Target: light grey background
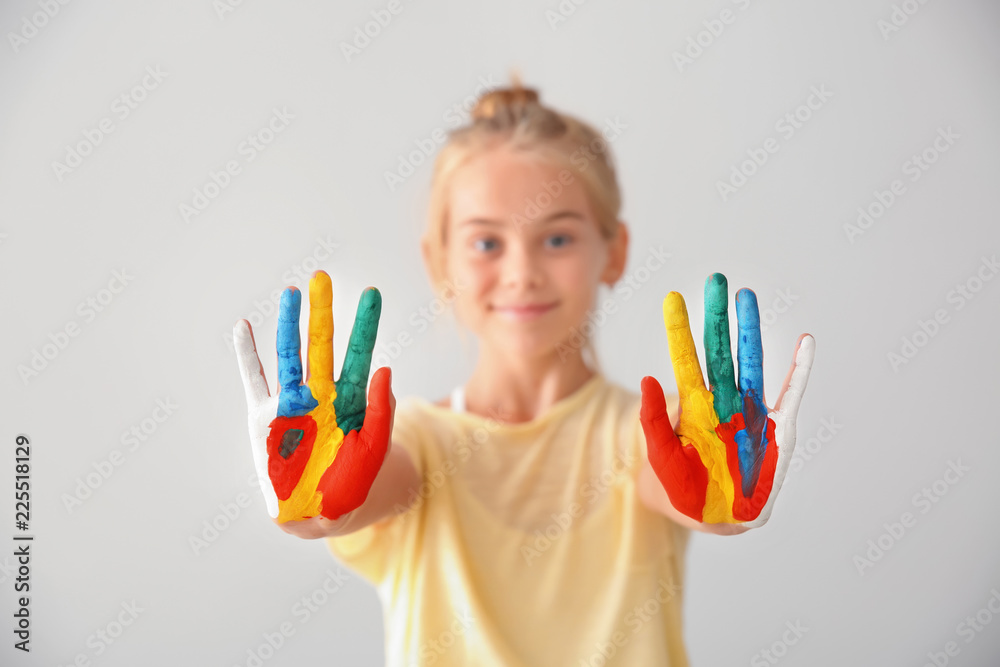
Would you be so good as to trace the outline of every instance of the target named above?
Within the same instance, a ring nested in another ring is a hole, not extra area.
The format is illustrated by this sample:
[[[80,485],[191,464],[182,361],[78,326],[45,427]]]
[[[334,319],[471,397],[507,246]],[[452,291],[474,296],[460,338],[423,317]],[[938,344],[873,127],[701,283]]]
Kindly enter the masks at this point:
[[[609,378],[636,391],[646,373],[673,384],[660,308],[668,290],[683,293],[700,338],[703,280],[714,270],[757,292],[767,329],[763,337],[768,400],[775,400],[799,332],[817,337],[816,365],[799,416],[799,451],[808,454],[789,477],[767,527],[736,538],[695,535],[688,550],[686,637],[693,665],[768,664],[759,652],[776,644],[782,665],[920,665],[955,640],[954,665],[993,665],[1000,654],[1000,621],[967,638],[957,626],[1000,592],[996,333],[1000,280],[987,281],[960,309],[953,291],[1000,251],[997,217],[1000,46],[997,4],[981,0],[895,3],[917,11],[890,33],[894,2],[562,2],[573,14],[550,26],[557,3],[402,2],[400,13],[349,63],[340,47],[389,3],[246,2],[221,15],[212,2],[71,2],[45,21],[39,3],[16,0],[0,8],[0,203],[0,310],[6,319],[1,350],[3,541],[13,536],[13,438],[22,431],[32,437],[32,654],[12,650],[13,557],[1,557],[3,665],[65,665],[81,654],[101,665],[238,665],[286,620],[295,633],[264,665],[378,665],[383,657],[381,610],[373,589],[351,573],[307,620],[294,607],[342,570],[320,542],[299,541],[272,526],[253,480],[242,387],[228,337],[237,318],[251,317],[273,388],[275,316],[266,301],[318,255],[333,280],[338,365],[361,290],[375,284],[384,297],[378,351],[394,370],[394,393],[438,399],[466,377],[474,358],[445,315],[423,332],[417,322],[434,299],[418,251],[429,184],[429,159],[392,192],[383,176],[449,120],[482,81],[506,85],[512,66],[552,105],[600,126],[614,118],[627,127],[613,144],[632,236],[629,271],[646,281],[599,330],[599,356]],[[186,223],[178,209],[230,159],[243,169],[204,211]],[[716,185],[771,136],[781,147],[725,202]],[[52,166],[106,117],[115,129],[61,181]],[[897,178],[906,186],[887,212],[851,241],[844,229]],[[251,163],[238,151],[241,142],[267,124],[275,107],[295,117]],[[122,433],[152,417],[159,398],[179,406],[134,452],[121,443]],[[72,512],[63,500],[117,449],[122,463]],[[959,136],[914,183],[904,163],[932,145],[940,127]],[[674,59],[727,8],[733,21],[692,62],[680,68]],[[925,514],[913,499],[958,461],[970,468]],[[787,140],[775,125],[805,102],[814,86],[833,93]],[[112,105],[141,81],[148,66],[167,75],[124,120]],[[101,655],[92,637],[133,600],[143,611]],[[212,543],[196,553],[189,541],[241,497],[249,502]],[[893,368],[890,359],[941,308],[947,318],[906,363]],[[81,328],[35,377],[19,374],[71,322]],[[91,321],[77,305],[106,289],[116,270],[132,278]],[[891,549],[861,573],[856,562],[881,537]],[[637,272],[654,247],[672,255],[658,272]],[[886,532],[906,511],[916,520],[897,541]],[[781,645],[788,622],[808,629],[794,645]],[[12,42],[27,20],[45,24],[28,39]],[[414,339],[405,349],[387,346],[404,331]]]

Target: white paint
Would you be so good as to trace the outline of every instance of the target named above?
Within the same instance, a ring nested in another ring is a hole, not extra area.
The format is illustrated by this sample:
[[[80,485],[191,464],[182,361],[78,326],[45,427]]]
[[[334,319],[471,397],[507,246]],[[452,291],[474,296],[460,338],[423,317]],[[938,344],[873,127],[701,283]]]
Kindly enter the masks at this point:
[[[266,379],[246,320],[240,320],[234,327],[234,345],[247,399],[249,432],[253,457],[261,490],[264,496],[267,511],[271,518],[277,518],[279,511],[278,499],[271,483],[268,471],[268,458],[266,441],[271,422],[277,414],[278,397],[269,395]]]
[[[792,458],[796,441],[796,426],[797,414],[808,380],[813,362],[815,350],[815,339],[808,335],[803,338],[795,356],[794,365],[787,389],[780,399],[780,409],[770,411],[769,416],[775,423],[775,438],[778,448],[778,458],[772,488],[766,504],[757,519],[741,524],[751,528],[761,527],[768,520]]]

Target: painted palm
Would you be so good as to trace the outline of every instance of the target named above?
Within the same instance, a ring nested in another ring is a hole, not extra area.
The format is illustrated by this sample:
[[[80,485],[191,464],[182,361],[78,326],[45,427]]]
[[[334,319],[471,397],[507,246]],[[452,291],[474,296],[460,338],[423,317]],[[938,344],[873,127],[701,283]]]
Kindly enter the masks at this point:
[[[815,346],[813,338],[806,333],[799,337],[792,366],[773,410],[767,408],[764,397],[759,311],[754,291],[744,288],[735,295],[739,331],[737,353],[739,377],[735,377],[730,341],[727,280],[717,272],[706,280],[704,341],[710,389],[706,389],[683,298],[678,292],[670,292],[664,300],[663,310],[670,355],[679,392],[681,410],[676,432],[670,423],[661,386],[651,375],[642,379],[641,423],[645,433],[649,462],[676,509],[688,516],[705,523],[742,523],[752,527],[766,523],[793,453],[796,433],[796,416],[812,365]]]
[[[270,396],[249,325],[242,319],[233,330],[237,354],[248,403],[250,436],[257,471],[270,516],[280,523],[319,516],[335,519],[363,504],[387,453],[392,425],[389,367],[380,368],[372,378],[367,410],[365,396],[381,307],[381,295],[375,287],[366,289],[360,300],[339,380],[333,381],[332,345],[333,331],[331,278],[324,272],[317,271],[310,281],[309,300],[308,375],[303,384],[299,327],[301,292],[292,286],[281,294],[277,334],[279,395]]]

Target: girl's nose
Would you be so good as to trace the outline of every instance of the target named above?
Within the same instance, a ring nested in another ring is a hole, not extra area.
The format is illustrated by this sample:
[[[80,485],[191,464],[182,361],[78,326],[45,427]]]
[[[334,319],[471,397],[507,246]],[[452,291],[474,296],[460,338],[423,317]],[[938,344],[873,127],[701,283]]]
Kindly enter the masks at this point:
[[[536,287],[541,284],[543,275],[540,265],[540,260],[528,249],[517,244],[512,244],[504,255],[502,273],[504,285],[508,287]]]

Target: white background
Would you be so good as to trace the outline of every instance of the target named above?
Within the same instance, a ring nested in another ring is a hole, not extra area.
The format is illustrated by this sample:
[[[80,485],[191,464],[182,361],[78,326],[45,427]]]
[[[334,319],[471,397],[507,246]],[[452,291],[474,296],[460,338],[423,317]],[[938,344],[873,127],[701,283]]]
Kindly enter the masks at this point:
[[[319,265],[333,276],[338,364],[362,289],[375,284],[384,298],[377,352],[391,362],[395,393],[437,400],[466,378],[475,355],[446,315],[421,332],[414,322],[434,298],[417,249],[429,191],[430,158],[393,191],[384,177],[472,98],[481,81],[505,85],[514,66],[549,104],[599,126],[614,118],[628,126],[613,144],[632,238],[629,271],[635,271],[657,247],[671,255],[599,330],[599,357],[608,377],[636,392],[644,374],[672,383],[660,307],[668,290],[684,294],[700,340],[703,280],[715,270],[756,291],[762,308],[767,399],[775,399],[799,333],[809,331],[818,341],[815,366],[799,417],[799,452],[809,454],[789,477],[767,527],[733,539],[696,534],[689,548],[685,619],[688,651],[694,665],[750,665],[796,621],[809,630],[794,645],[777,648],[783,665],[921,665],[952,640],[960,650],[950,665],[994,665],[1000,653],[1000,620],[967,638],[957,627],[1000,590],[996,407],[998,279],[976,284],[976,271],[1000,250],[996,204],[1000,118],[998,6],[984,0],[908,2],[912,15],[891,33],[892,2],[586,2],[557,24],[549,20],[558,3],[402,2],[402,10],[349,62],[340,49],[388,3],[246,2],[221,16],[211,2],[70,2],[46,20],[38,3],[15,0],[0,8],[0,312],[5,317],[0,375],[4,541],[13,536],[13,449],[18,432],[32,437],[32,653],[12,650],[13,556],[0,557],[3,593],[0,660],[5,665],[65,665],[81,654],[101,665],[245,665],[265,634],[292,620],[296,632],[265,665],[378,665],[383,657],[381,610],[373,589],[353,575],[304,623],[293,607],[341,569],[322,543],[297,540],[272,526],[253,480],[243,391],[228,337],[237,318],[252,318],[272,388],[275,379],[273,291],[304,280],[321,239],[337,245]],[[201,213],[186,221],[179,212],[227,161],[236,159],[242,170]],[[771,136],[781,147],[725,202],[716,187]],[[884,214],[852,239],[844,229],[897,178],[906,187]],[[266,125],[275,107],[295,117],[251,163],[239,145]],[[189,541],[239,497],[250,501],[226,530],[197,554]],[[924,514],[912,499],[958,461],[970,469]],[[106,117],[115,128],[68,174],[54,166]],[[903,165],[932,145],[940,127],[959,136],[915,182]],[[133,601],[144,611],[110,647],[87,640]],[[805,102],[814,86],[833,94],[788,138],[775,125]],[[132,452],[121,435],[151,417],[159,399],[179,407]],[[83,502],[68,508],[65,500],[116,449],[124,458]],[[114,101],[141,83],[148,67],[166,75],[124,119]],[[895,369],[890,359],[940,308],[947,320]],[[78,305],[102,296],[116,270],[131,277],[94,318]],[[890,550],[861,573],[856,562],[881,537]],[[917,520],[899,539],[884,536],[905,511]],[[733,20],[714,38],[704,26],[726,8]],[[675,60],[701,33],[702,52],[681,67]],[[794,296],[784,312],[766,312],[781,293]],[[959,301],[952,290],[971,280],[974,298]],[[387,347],[404,331],[414,339],[405,349]],[[832,439],[821,420],[839,425]],[[75,322],[79,335],[59,338]]]

